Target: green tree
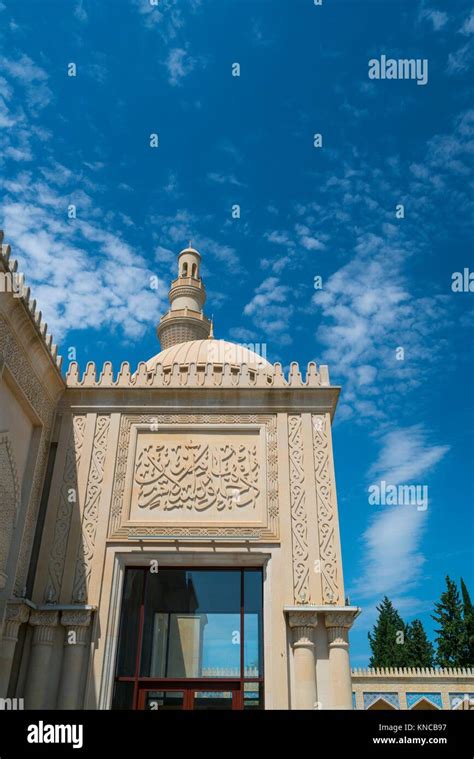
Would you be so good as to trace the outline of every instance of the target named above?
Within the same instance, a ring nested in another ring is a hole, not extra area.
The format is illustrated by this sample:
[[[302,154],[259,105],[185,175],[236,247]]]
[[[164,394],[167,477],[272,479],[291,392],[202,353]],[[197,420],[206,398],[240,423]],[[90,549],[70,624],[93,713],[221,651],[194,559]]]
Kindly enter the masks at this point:
[[[368,633],[372,655],[369,662],[370,667],[405,667],[406,653],[406,627],[398,612],[393,606],[390,600],[385,596],[382,602],[377,608],[379,615],[372,631]]]
[[[422,623],[419,619],[415,619],[407,626],[406,649],[406,666],[411,667],[415,667],[428,668],[433,666],[435,654],[433,645],[428,638]]]
[[[432,617],[439,626],[435,631],[437,635],[436,640],[437,648],[436,663],[443,667],[456,667],[463,666],[463,661],[465,657],[466,639],[464,621],[462,615],[462,605],[456,583],[447,576],[446,581],[446,590],[441,594],[440,601],[435,604],[435,613]]]
[[[465,637],[465,655],[463,663],[463,666],[470,667],[474,667],[474,609],[467,587],[461,577],[461,591],[463,602],[463,617]]]

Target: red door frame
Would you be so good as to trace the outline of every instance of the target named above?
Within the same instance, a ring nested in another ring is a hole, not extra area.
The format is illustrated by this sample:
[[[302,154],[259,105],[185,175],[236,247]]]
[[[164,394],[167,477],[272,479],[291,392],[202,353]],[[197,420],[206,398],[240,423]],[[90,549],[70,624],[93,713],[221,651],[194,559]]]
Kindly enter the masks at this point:
[[[187,679],[182,681],[172,681],[168,680],[164,681],[147,682],[138,686],[138,696],[136,709],[141,710],[145,710],[146,694],[151,691],[174,692],[183,692],[183,710],[194,710],[194,703],[195,693],[200,691],[205,692],[213,691],[218,692],[232,692],[232,710],[242,710],[243,706],[243,699],[240,681],[217,681],[207,682],[204,684],[202,679],[194,681]]]

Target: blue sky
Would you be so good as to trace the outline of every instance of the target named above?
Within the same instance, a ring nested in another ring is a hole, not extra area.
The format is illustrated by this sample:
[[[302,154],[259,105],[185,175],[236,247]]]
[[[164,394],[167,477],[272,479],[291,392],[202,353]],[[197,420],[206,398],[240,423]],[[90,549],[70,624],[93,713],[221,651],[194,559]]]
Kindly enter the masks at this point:
[[[320,7],[309,0],[161,0],[155,8],[146,0],[12,0],[0,0],[1,225],[65,358],[74,347],[79,364],[146,360],[159,351],[154,328],[166,305],[168,284],[175,271],[176,254],[190,239],[201,252],[208,295],[207,314],[214,314],[216,337],[265,344],[269,360],[329,363],[331,380],[343,389],[334,429],[334,439],[346,590],[365,611],[352,633],[352,662],[357,666],[368,663],[367,631],[375,619],[374,607],[386,592],[407,619],[420,616],[431,632],[430,611],[443,588],[445,574],[464,577],[473,592],[473,293],[451,291],[452,274],[472,265],[472,165],[474,113],[469,104],[474,22],[468,1],[324,0]],[[389,483],[428,485],[429,505],[423,513],[412,506],[369,506],[367,487],[384,479]],[[367,61],[381,56],[428,59],[429,79],[423,87],[413,80],[370,80]],[[159,148],[149,147],[151,133],[159,134]],[[313,134],[322,133],[323,147],[314,148]],[[240,204],[241,219],[232,219],[231,207]],[[68,205],[77,207],[77,219],[68,219]],[[240,63],[240,77],[232,77],[232,63]],[[405,205],[404,219],[395,217],[398,204]],[[69,63],[76,63],[77,76],[67,76]],[[322,276],[323,289],[315,290],[314,276]],[[149,288],[152,276],[159,277],[159,288]],[[398,347],[404,348],[404,361],[395,358]]]

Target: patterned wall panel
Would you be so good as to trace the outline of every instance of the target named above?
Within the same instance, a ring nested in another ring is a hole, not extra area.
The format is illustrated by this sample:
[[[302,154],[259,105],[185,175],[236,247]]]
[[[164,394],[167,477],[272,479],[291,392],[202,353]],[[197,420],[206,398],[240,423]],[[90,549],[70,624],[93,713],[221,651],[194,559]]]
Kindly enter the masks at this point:
[[[406,695],[408,709],[412,709],[420,700],[424,699],[440,709],[442,709],[442,700],[441,693],[435,692],[411,693],[407,692]]]
[[[380,699],[384,700],[396,709],[400,709],[399,699],[399,695],[395,692],[391,693],[379,692],[364,692],[363,697],[364,709],[369,709],[374,703]]]

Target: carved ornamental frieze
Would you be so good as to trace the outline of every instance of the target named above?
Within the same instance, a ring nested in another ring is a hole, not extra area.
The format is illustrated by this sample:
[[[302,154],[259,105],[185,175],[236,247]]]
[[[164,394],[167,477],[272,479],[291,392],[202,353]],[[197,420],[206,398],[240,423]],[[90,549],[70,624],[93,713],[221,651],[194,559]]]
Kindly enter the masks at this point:
[[[156,509],[165,511],[188,510],[200,513],[213,511],[242,511],[248,508],[255,509],[260,492],[259,484],[260,470],[257,454],[257,446],[235,445],[231,443],[217,444],[198,442],[190,438],[187,443],[166,444],[149,444],[143,447],[139,454],[134,473],[134,481],[138,486],[138,508],[143,509]]]
[[[274,415],[225,415],[208,414],[176,415],[123,415],[121,423],[108,538],[145,537],[233,537],[272,540],[278,540],[278,508],[276,422]]]

